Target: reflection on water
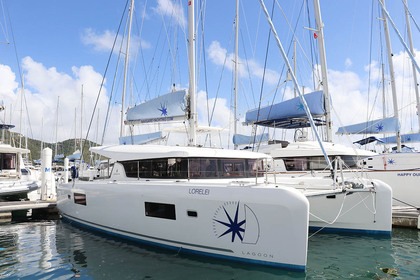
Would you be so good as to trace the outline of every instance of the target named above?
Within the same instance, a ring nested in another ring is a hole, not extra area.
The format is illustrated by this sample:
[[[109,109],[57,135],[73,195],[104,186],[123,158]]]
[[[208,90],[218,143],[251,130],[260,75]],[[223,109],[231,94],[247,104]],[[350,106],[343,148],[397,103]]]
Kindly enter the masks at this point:
[[[349,235],[319,234],[309,239],[308,264],[306,273],[293,272],[234,264],[228,262],[158,250],[98,235],[58,221],[0,225],[0,278],[15,279],[69,279],[73,278],[88,279],[403,279],[419,277],[418,253],[420,244],[419,230],[394,229],[392,238],[362,237]]]

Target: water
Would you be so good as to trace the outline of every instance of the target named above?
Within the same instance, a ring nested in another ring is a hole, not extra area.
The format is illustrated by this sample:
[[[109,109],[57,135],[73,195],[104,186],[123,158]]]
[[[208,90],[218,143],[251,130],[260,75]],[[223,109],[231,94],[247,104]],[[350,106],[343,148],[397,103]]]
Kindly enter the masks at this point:
[[[253,267],[214,260],[202,257],[191,256],[146,247],[111,238],[74,227],[60,221],[47,221],[43,222],[29,222],[0,225],[0,278],[7,279],[160,279],[281,279],[420,279],[420,231],[408,229],[394,229],[391,238],[366,237],[330,234],[318,234],[310,238],[309,243],[307,272],[293,272],[269,268]]]

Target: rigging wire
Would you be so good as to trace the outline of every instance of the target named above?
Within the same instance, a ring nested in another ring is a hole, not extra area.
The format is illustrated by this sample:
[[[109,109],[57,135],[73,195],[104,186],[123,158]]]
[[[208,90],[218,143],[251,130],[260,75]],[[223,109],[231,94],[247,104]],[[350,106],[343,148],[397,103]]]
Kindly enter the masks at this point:
[[[102,89],[104,85],[106,74],[107,74],[110,63],[112,56],[118,37],[119,32],[121,28],[125,14],[129,5],[129,0],[127,0],[126,3],[117,31],[114,40],[108,59],[104,73],[102,77],[101,85],[99,89],[95,103],[90,120],[88,128],[86,133],[85,140],[86,141],[88,141],[88,138],[90,130],[92,125],[96,110],[102,90]],[[83,149],[81,152],[81,159],[83,156]],[[102,142],[104,137],[103,135]],[[107,114],[108,116],[108,111]],[[105,122],[106,124],[106,119]],[[105,127],[104,130],[105,132]]]

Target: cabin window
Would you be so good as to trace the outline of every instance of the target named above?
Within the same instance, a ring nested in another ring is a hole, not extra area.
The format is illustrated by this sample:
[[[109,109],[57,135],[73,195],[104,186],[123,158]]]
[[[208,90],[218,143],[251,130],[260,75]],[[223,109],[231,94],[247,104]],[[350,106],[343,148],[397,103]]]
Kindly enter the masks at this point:
[[[188,160],[179,158],[167,158],[163,159],[157,159],[134,161],[125,161],[121,163],[124,167],[127,177],[134,178],[166,178],[183,179],[187,178],[187,172]]]
[[[229,177],[234,178],[243,178],[259,176],[263,176],[263,159],[237,159],[203,158],[164,158],[162,159],[154,159],[130,161],[125,161],[121,162],[125,170],[126,176],[130,178],[160,178],[165,179],[210,178],[225,178]]]
[[[324,156],[314,156],[312,157],[307,157],[287,158],[283,158],[287,171],[297,171],[318,170],[325,170],[330,169],[326,162]],[[356,166],[357,158],[350,156],[342,156],[341,158],[347,166],[352,167]],[[329,157],[329,158],[332,163],[335,157]]]
[[[222,170],[222,177],[244,177],[245,175],[245,163],[246,163],[245,159],[223,159],[221,160]]]
[[[254,159],[248,159],[248,172],[249,176],[254,177],[258,176],[262,176],[263,174],[264,167],[263,166],[263,160],[259,159],[258,160]]]
[[[158,203],[150,202],[145,202],[145,215],[149,217],[161,218],[166,219],[176,220],[175,207],[175,205],[171,204]]]
[[[82,205],[87,205],[86,196],[86,194],[80,193],[74,193],[74,203]]]
[[[0,170],[12,169],[16,169],[16,154],[12,153],[1,153],[0,156]]]
[[[217,159],[209,158],[198,158],[196,159],[190,159],[189,162],[189,177],[192,178],[218,178],[220,171],[219,173],[218,163]]]

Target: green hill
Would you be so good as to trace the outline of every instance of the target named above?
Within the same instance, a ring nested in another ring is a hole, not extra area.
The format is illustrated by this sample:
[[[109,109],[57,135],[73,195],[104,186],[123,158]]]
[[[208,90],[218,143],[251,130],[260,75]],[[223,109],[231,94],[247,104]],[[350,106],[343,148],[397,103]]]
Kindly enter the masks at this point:
[[[68,156],[72,154],[77,150],[80,150],[80,139],[76,139],[76,148],[75,145],[75,139],[69,139],[62,142],[58,142],[57,145],[55,143],[50,143],[42,142],[38,140],[27,138],[29,139],[24,138],[20,139],[20,134],[15,132],[5,131],[4,138],[4,143],[10,144],[15,147],[19,147],[26,148],[30,150],[29,158],[31,161],[36,160],[41,158],[41,143],[43,148],[47,148],[47,147],[52,149],[53,157],[55,156],[56,146],[57,146],[57,154],[64,154],[64,156]],[[90,155],[89,148],[93,146],[98,146],[94,142],[83,140],[83,159],[89,163]],[[21,145],[19,145],[19,139],[20,141]]]

